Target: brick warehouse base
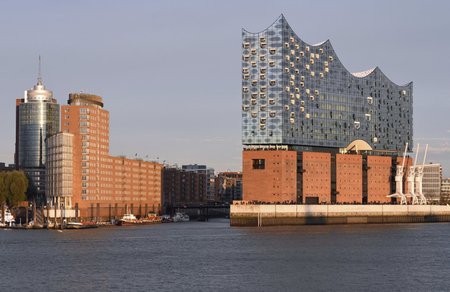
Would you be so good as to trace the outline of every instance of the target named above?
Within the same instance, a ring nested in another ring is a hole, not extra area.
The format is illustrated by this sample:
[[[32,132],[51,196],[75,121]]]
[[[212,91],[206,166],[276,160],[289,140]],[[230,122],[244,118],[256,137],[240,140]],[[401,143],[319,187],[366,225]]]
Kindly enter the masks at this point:
[[[418,223],[441,222],[450,222],[450,206],[426,205],[422,206],[414,205],[310,205],[241,205],[235,204],[230,206],[230,226],[269,226],[292,225],[336,224],[369,224],[374,223],[378,224],[387,223]]]

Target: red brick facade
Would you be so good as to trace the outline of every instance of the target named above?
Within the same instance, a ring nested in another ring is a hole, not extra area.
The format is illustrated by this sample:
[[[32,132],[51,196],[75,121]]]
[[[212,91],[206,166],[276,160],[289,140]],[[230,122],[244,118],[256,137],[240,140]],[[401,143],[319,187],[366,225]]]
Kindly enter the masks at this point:
[[[362,155],[336,154],[336,203],[362,203],[362,195],[363,191],[362,186],[363,181],[362,164]]]
[[[271,203],[293,201],[297,203],[310,204],[335,203],[339,204],[346,203],[359,204],[366,203],[370,204],[391,203],[391,198],[386,197],[393,192],[393,180],[395,169],[392,164],[396,160],[389,156],[384,156],[348,154],[334,154],[327,152],[298,152],[291,150],[243,150],[243,201],[259,201]],[[412,164],[412,158],[407,158],[404,172],[406,176],[408,167]],[[404,192],[408,192],[405,181],[404,186]],[[300,163],[297,170],[297,158]],[[397,158],[400,163],[402,158]]]
[[[303,176],[303,203],[330,203],[331,185],[331,153],[311,152],[302,152]]]
[[[297,162],[297,151],[272,150],[264,151],[250,151],[243,151],[243,200],[248,201],[280,202],[297,201],[297,188],[296,184]]]

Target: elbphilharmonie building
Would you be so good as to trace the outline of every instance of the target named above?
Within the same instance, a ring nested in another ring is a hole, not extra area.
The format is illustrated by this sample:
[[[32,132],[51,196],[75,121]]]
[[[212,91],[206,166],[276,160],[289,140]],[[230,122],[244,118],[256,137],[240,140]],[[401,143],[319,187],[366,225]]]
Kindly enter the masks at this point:
[[[372,149],[402,152],[406,143],[412,146],[413,126],[412,119],[413,111],[412,107],[413,91],[412,82],[405,85],[398,85],[389,80],[378,67],[357,73],[350,73],[340,61],[329,40],[313,45],[302,41],[290,26],[282,14],[274,23],[264,30],[256,33],[242,30],[242,140],[244,145],[282,145],[345,148],[354,140],[362,140],[369,144]]]
[[[243,156],[243,197],[245,201],[264,202],[292,202],[304,204],[353,203],[360,204],[397,202],[389,195],[396,192],[396,172],[399,165],[411,166],[411,158],[402,159],[402,152],[412,151],[413,127],[413,82],[403,85],[396,85],[377,67],[362,72],[352,73],[341,63],[329,40],[316,44],[309,44],[300,39],[282,14],[271,26],[259,32],[242,31],[242,142],[244,147]]]

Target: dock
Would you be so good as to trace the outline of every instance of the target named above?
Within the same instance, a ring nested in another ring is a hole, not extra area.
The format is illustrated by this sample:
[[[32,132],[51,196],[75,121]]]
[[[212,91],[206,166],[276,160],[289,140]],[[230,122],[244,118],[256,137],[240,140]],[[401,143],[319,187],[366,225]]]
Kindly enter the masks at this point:
[[[269,226],[292,225],[333,224],[364,224],[403,223],[420,223],[443,222],[450,222],[450,206],[436,205],[327,205],[276,205],[254,204],[234,204],[230,206],[230,226]]]

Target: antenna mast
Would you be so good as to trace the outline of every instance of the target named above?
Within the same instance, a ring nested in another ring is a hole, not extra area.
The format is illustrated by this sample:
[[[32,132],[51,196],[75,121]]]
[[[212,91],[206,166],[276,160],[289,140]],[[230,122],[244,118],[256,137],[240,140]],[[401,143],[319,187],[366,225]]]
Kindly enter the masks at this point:
[[[41,57],[39,54],[38,63],[38,85],[42,85],[42,81],[41,66]]]

